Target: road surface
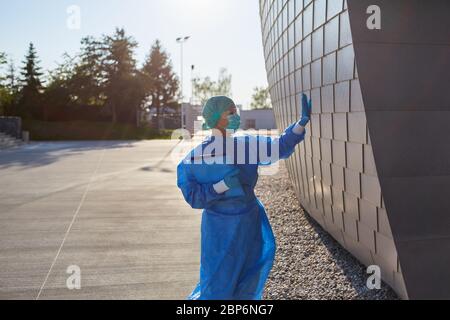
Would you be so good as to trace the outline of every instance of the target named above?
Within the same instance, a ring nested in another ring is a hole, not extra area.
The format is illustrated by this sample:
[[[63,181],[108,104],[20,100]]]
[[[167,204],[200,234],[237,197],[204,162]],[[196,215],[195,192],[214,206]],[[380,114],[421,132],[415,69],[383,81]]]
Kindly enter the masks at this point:
[[[148,141],[36,142],[14,150],[0,151],[0,299],[184,299],[193,288],[198,278],[199,263],[200,211],[192,209],[185,203],[176,184],[176,164],[167,156],[172,148],[176,145],[176,141]]]

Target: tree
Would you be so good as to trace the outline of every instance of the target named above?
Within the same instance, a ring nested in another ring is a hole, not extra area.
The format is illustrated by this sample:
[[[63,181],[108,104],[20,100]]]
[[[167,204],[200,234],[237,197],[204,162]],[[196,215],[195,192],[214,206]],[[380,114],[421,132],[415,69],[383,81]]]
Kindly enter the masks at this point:
[[[222,68],[219,73],[218,81],[212,81],[210,77],[207,77],[203,79],[198,78],[194,78],[193,83],[194,99],[202,104],[204,104],[210,97],[219,95],[223,95],[231,97],[231,86],[232,76],[228,74],[226,69]]]
[[[126,35],[124,29],[116,29],[113,35],[103,35],[100,39],[89,36],[82,39],[80,53],[73,57],[65,55],[65,61],[52,72],[45,96],[46,104],[58,118],[96,120],[102,121],[108,118],[113,122],[136,124],[138,116],[137,111],[144,99],[142,75],[136,67],[136,62],[132,54],[137,45],[133,38]]]
[[[134,54],[137,44],[133,38],[128,36],[123,29],[116,29],[112,35],[104,35],[98,38],[89,36],[82,39],[80,52],[74,56],[64,55],[64,61],[55,69],[49,72],[45,87],[35,47],[31,42],[17,79],[14,64],[10,64],[6,77],[0,68],[0,113],[48,121],[57,120],[93,120],[118,122],[132,124],[139,123],[138,111],[148,107],[156,107],[159,115],[164,106],[176,107],[179,88],[178,80],[173,70],[169,56],[162,48],[160,42],[156,41],[142,69],[137,69]],[[6,55],[0,52],[0,67],[6,63]]]
[[[106,55],[103,62],[106,78],[105,88],[106,104],[111,109],[112,119],[114,123],[118,122],[136,124],[137,114],[138,108],[143,98],[143,89],[141,85],[140,76],[136,68],[136,62],[133,56],[133,52],[137,45],[133,38],[126,36],[124,29],[116,29],[114,36],[105,36],[103,42],[106,49]]]
[[[5,64],[7,63],[6,54],[2,52],[0,52],[0,68]],[[4,79],[0,73],[0,85],[1,83]]]
[[[65,55],[66,61],[60,67],[58,71],[59,75],[58,77],[62,82],[66,82],[70,93],[71,102],[76,106],[91,107],[103,107],[105,103],[106,99],[104,92],[106,81],[106,73],[104,65],[107,50],[103,42],[90,36],[81,39],[81,51],[74,59]]]
[[[16,74],[16,69],[14,64],[11,59],[7,68],[6,76],[2,80],[0,87],[0,114],[2,113],[7,116],[14,115],[15,107],[17,106],[17,102],[19,91],[18,80]]]
[[[74,58],[70,57],[66,52],[63,56],[64,61],[58,65],[56,69],[50,72],[49,81],[44,94],[45,105],[44,114],[44,121],[55,120],[63,120],[71,117],[72,106],[76,105],[77,101],[72,100],[73,89],[72,85],[75,78],[74,74],[76,66],[74,62]]]
[[[176,104],[178,98],[179,82],[177,77],[173,70],[172,64],[169,56],[163,48],[159,40],[156,40],[152,46],[151,50],[142,69],[142,77],[145,95],[145,102],[143,107],[148,107],[156,109],[158,128],[160,127],[160,120],[161,108]]]
[[[0,115],[2,115],[6,113],[5,110],[5,106],[8,94],[7,90],[3,82],[5,79],[0,73]],[[6,54],[2,52],[0,52],[0,69],[5,63],[6,65]],[[1,68],[0,70],[1,72]]]
[[[43,86],[40,78],[42,75],[41,69],[38,65],[40,61],[38,60],[36,51],[33,43],[30,43],[27,55],[25,57],[24,65],[21,73],[22,77],[21,81],[22,87],[20,94],[19,107],[19,114],[26,117],[42,118],[42,110],[41,97]]]
[[[272,108],[270,97],[270,94],[268,88],[259,87],[255,87],[254,89],[254,93],[252,96],[252,101],[250,105],[251,109],[267,109]]]
[[[10,93],[14,94],[18,94],[19,88],[18,79],[16,73],[16,68],[12,59],[9,63],[8,65],[7,74],[5,78],[6,80],[6,87]]]

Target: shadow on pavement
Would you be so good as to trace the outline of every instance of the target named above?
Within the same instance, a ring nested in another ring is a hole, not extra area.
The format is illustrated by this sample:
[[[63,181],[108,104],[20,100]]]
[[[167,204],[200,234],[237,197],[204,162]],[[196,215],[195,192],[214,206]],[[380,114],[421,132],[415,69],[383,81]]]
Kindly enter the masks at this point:
[[[12,166],[20,166],[25,168],[34,167],[45,166],[55,162],[62,158],[80,154],[86,151],[121,148],[132,148],[135,143],[139,143],[141,141],[75,141],[53,142],[34,142],[15,148],[3,150],[0,150],[0,169],[5,169]]]

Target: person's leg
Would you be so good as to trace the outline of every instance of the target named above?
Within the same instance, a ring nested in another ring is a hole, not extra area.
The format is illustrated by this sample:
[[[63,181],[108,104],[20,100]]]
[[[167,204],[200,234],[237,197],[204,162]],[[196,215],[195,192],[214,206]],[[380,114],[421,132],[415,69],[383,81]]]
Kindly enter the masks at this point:
[[[203,216],[202,225],[202,237],[200,283],[200,294],[198,299],[234,299],[234,295],[244,272],[249,253],[252,252],[255,242],[254,240],[259,231],[256,226],[260,225],[260,214],[257,207],[252,210],[240,215],[220,215],[209,212]]]
[[[257,232],[252,242],[248,247],[250,249],[236,290],[234,294],[234,299],[257,300],[261,299],[266,281],[272,268],[275,256],[276,247],[275,240],[270,224],[263,206],[260,203],[258,225]]]

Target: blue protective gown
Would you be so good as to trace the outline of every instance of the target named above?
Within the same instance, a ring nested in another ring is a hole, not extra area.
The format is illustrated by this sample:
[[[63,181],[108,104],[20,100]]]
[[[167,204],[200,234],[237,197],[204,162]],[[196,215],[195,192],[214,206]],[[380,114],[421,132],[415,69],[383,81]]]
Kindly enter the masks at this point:
[[[255,151],[253,142],[257,141],[266,145],[270,153],[274,146],[279,147],[279,159],[286,159],[292,154],[296,145],[304,139],[305,133],[298,135],[292,132],[293,124],[287,128],[280,137],[273,138],[266,136],[232,136],[236,147],[238,143],[245,145],[246,161],[242,164],[216,164],[194,163],[194,148],[180,163],[177,168],[178,179],[177,184],[181,190],[185,199],[192,208],[203,209],[201,227],[201,247],[200,280],[188,299],[217,300],[221,299],[234,300],[252,300],[261,299],[265,283],[273,265],[276,247],[273,233],[263,205],[255,195],[254,190],[258,177],[258,165],[271,164],[263,162],[258,156],[256,161],[249,161],[250,154]],[[242,189],[232,189],[222,194],[217,194],[212,185],[222,180],[227,173],[237,167],[240,168],[239,178],[242,184]],[[214,137],[208,137],[196,148],[204,148],[213,141]],[[222,154],[227,154],[225,149]],[[236,161],[236,151],[234,155]]]

